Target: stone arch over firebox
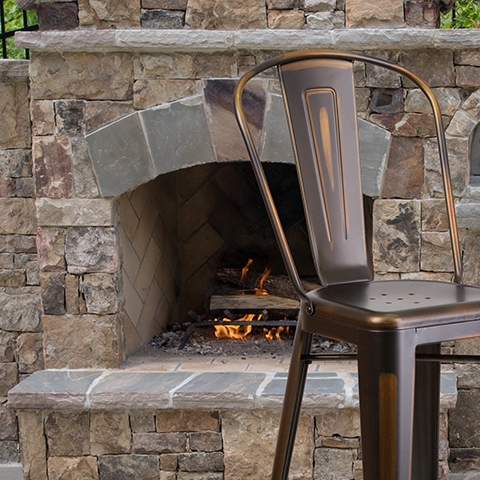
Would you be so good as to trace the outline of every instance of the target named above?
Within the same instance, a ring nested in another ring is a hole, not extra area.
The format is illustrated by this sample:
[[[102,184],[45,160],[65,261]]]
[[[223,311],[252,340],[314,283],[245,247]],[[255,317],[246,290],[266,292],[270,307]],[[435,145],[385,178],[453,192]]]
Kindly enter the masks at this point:
[[[453,186],[455,195],[461,197],[468,197],[471,195],[470,186],[473,185],[471,181],[471,170],[470,159],[472,151],[472,147],[471,143],[473,134],[480,121],[480,89],[478,89],[470,94],[455,112],[446,130],[447,142],[447,147],[449,155]],[[479,188],[477,183],[476,188]]]
[[[206,82],[205,87],[200,94],[133,113],[86,136],[94,169],[102,196],[107,197],[117,196],[163,174],[196,165],[217,162],[247,160],[248,156],[236,124],[232,107],[232,98],[235,81],[228,79],[213,79]],[[282,97],[268,91],[268,81],[258,80],[253,82],[249,91],[246,109],[253,135],[257,140],[262,160],[267,162],[294,163]],[[377,197],[381,189],[384,170],[387,162],[391,136],[388,131],[367,121],[359,119],[360,148],[364,193],[372,197]]]

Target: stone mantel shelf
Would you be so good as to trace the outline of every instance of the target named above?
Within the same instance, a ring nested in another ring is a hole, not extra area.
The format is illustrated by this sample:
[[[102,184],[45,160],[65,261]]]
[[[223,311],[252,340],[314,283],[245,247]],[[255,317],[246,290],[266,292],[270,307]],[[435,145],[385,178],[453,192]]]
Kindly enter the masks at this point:
[[[411,28],[383,29],[355,29],[351,28],[326,31],[316,30],[240,30],[236,31],[214,30],[155,30],[151,29],[46,31],[42,32],[17,32],[15,36],[17,47],[42,52],[158,52],[214,52],[240,50],[283,51],[304,49],[323,48],[366,50],[381,47],[386,49],[443,48],[462,49],[480,47],[480,29],[446,30]]]

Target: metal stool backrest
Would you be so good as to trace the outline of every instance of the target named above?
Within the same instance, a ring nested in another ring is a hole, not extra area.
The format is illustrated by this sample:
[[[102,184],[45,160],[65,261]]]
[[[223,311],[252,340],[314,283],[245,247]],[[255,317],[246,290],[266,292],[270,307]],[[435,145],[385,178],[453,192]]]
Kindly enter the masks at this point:
[[[361,179],[353,71],[353,63],[338,60],[322,59],[301,61],[284,65],[280,69],[280,76],[294,144],[294,149],[303,196],[306,218],[309,229],[316,270],[323,285],[371,279],[365,240]]]
[[[454,259],[455,281],[461,282],[460,252],[443,126],[439,106],[432,92],[423,81],[404,68],[381,59],[355,54],[331,51],[306,51],[277,57],[258,65],[240,79],[235,92],[235,110],[252,162],[289,274],[301,298],[306,299],[280,222],[266,180],[242,107],[242,91],[250,79],[269,68],[277,66],[286,108],[294,149],[315,265],[320,280],[324,286],[334,284],[370,280],[372,275],[369,266],[364,227],[361,177],[353,66],[353,61],[359,61],[390,69],[409,78],[425,93],[431,104],[437,131]]]

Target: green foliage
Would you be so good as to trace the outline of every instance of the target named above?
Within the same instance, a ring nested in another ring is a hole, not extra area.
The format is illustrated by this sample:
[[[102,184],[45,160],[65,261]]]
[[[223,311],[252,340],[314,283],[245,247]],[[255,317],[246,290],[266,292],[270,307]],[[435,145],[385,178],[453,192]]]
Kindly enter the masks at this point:
[[[480,0],[457,0],[457,1],[453,10],[447,14],[441,16],[441,28],[480,28]]]
[[[3,5],[5,16],[5,32],[21,29],[24,26],[23,21],[23,12],[19,8],[15,0],[0,0],[3,1]],[[21,49],[15,47],[13,37],[6,38],[7,48],[7,58],[24,59],[25,57],[25,50]],[[28,11],[27,13],[28,25],[35,25],[37,22],[37,14],[33,11]]]

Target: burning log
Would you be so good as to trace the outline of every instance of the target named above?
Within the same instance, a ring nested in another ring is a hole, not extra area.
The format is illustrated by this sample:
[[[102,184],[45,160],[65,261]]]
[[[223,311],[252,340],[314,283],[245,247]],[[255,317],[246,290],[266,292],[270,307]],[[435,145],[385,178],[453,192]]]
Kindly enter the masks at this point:
[[[280,336],[283,331],[288,332],[290,327],[296,325],[296,320],[282,320],[270,321],[265,318],[267,314],[263,313],[258,315],[248,314],[241,318],[236,320],[225,317],[220,320],[210,320],[204,321],[203,316],[199,316],[191,311],[189,313],[196,321],[189,326],[177,350],[182,350],[185,346],[194,330],[198,327],[215,327],[215,335],[217,338],[244,339],[251,331],[253,327],[263,327],[263,332],[267,340],[280,340]],[[229,317],[232,312],[228,312]]]
[[[222,338],[237,339],[244,340],[247,335],[251,332],[254,327],[263,327],[263,333],[267,340],[281,340],[281,334],[284,332],[289,333],[289,326],[296,326],[296,321],[291,320],[275,321],[262,320],[263,314],[256,315],[252,314],[248,314],[237,320],[231,321],[226,318],[220,321],[216,320],[213,322],[215,327],[215,336],[220,339]]]
[[[253,327],[262,327],[265,337],[269,340],[280,340],[280,333],[288,331],[290,326],[295,326],[299,308],[299,301],[288,277],[283,275],[270,276],[270,269],[266,268],[261,275],[249,270],[254,260],[250,259],[242,269],[224,268],[217,271],[215,278],[223,283],[220,294],[212,295],[210,299],[209,314],[216,319],[212,321],[217,338],[224,338],[243,339],[251,332]],[[317,284],[305,284],[306,289],[318,288]]]
[[[249,291],[253,292],[255,288],[258,288],[260,274],[248,270],[242,277],[242,269],[226,268],[222,268],[216,271],[216,279],[226,284],[233,285],[245,291]],[[281,297],[289,299],[299,299],[287,275],[271,275],[264,279],[263,288],[272,296]],[[319,284],[309,281],[302,280],[304,287],[307,291],[314,289],[320,288]]]

